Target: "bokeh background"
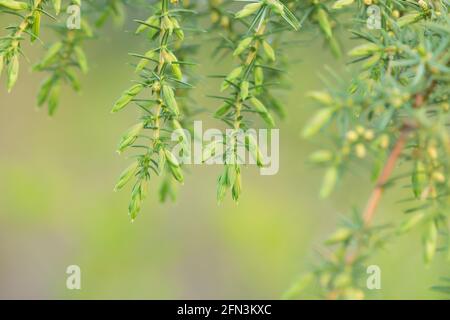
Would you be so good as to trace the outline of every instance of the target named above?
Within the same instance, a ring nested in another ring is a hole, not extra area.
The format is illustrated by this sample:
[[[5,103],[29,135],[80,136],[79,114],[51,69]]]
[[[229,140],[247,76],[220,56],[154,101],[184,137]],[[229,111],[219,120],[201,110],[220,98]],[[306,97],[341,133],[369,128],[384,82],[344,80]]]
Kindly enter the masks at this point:
[[[83,90],[79,96],[68,89],[64,91],[60,108],[54,118],[49,118],[44,110],[37,110],[35,96],[44,75],[30,72],[32,63],[23,59],[19,83],[11,94],[6,93],[3,76],[0,91],[0,298],[69,299],[278,299],[301,273],[310,270],[319,259],[316,249],[353,206],[362,208],[372,186],[364,165],[356,166],[329,200],[320,200],[318,194],[323,172],[307,163],[307,156],[313,149],[329,141],[303,141],[298,133],[314,110],[305,94],[308,90],[322,88],[320,74],[326,74],[326,64],[346,78],[345,59],[336,61],[320,41],[309,41],[291,46],[288,55],[299,61],[287,72],[293,89],[283,94],[288,114],[284,121],[278,121],[281,132],[280,172],[274,176],[260,176],[255,168],[244,169],[244,194],[238,206],[228,198],[220,207],[216,204],[215,185],[221,167],[191,166],[176,203],[158,204],[157,184],[152,185],[149,198],[136,222],[132,224],[127,215],[129,189],[115,194],[112,189],[119,174],[129,162],[114,151],[120,136],[135,120],[140,113],[132,107],[116,116],[110,113],[111,106],[134,76],[127,52],[142,51],[146,46],[142,39],[132,35],[133,25],[119,26],[107,25],[99,38],[86,44],[92,72],[82,78]],[[420,229],[405,238],[400,238],[374,257],[372,262],[382,269],[382,288],[369,297],[381,299],[399,299],[444,298],[430,289],[449,269],[440,255],[430,268],[425,268],[422,261]],[[214,43],[206,41],[195,60],[199,62],[196,71],[201,77],[193,93],[199,105],[207,110],[200,118],[209,126],[217,126],[210,116],[218,106],[217,101],[206,98],[206,94],[218,93],[219,83],[206,76],[230,70],[233,61],[209,59]],[[396,202],[400,195],[393,188],[385,197],[377,215],[378,222],[397,221],[402,217],[401,208]],[[66,267],[75,264],[82,269],[82,291],[66,290]],[[40,44],[25,47],[29,61],[36,61],[44,53]],[[318,38],[313,34],[296,34],[304,40]],[[0,21],[2,28],[8,21]]]

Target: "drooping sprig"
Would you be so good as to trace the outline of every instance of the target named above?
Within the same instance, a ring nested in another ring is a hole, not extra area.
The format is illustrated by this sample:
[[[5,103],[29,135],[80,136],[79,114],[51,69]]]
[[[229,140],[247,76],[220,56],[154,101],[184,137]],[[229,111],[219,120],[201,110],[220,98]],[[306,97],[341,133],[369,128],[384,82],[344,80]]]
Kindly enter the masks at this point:
[[[447,49],[450,39],[449,20],[447,14],[447,4],[440,2],[429,3],[424,1],[406,5],[395,1],[380,1],[382,28],[373,30],[352,30],[353,35],[366,42],[348,52],[360,68],[350,85],[342,90],[333,88],[323,91],[313,92],[309,95],[322,106],[304,130],[304,137],[310,137],[322,131],[331,131],[336,138],[334,144],[338,148],[319,150],[311,156],[311,161],[327,168],[321,193],[323,197],[329,196],[345,172],[352,167],[352,162],[370,162],[373,167],[372,178],[375,182],[375,186],[363,210],[355,212],[352,219],[334,233],[327,242],[333,250],[324,254],[324,262],[310,273],[300,279],[289,293],[290,297],[299,297],[307,286],[313,282],[319,285],[318,294],[331,299],[357,299],[365,297],[365,284],[364,277],[368,259],[381,247],[396,237],[408,232],[413,228],[421,228],[423,232],[424,259],[429,265],[440,248],[449,249],[449,222],[450,203],[449,164],[450,150],[448,125],[449,121],[450,57]],[[409,205],[405,212],[408,216],[400,226],[388,228],[374,225],[375,214],[385,190],[397,182],[402,182],[410,191],[411,196],[403,201]],[[366,11],[361,11],[362,17],[366,17]],[[397,168],[401,162],[402,169]]]
[[[199,25],[199,16],[196,11],[202,6],[197,2],[192,2],[188,0],[179,1],[179,6],[186,18],[182,21],[184,31],[189,31],[181,37],[174,37],[172,46],[174,54],[182,64],[182,81],[190,87],[193,87],[199,81],[199,77],[196,73],[194,68],[187,68],[197,63],[190,61],[198,52],[202,45],[200,40],[203,39],[200,35],[205,32]],[[175,129],[177,130],[183,128],[187,134],[188,131],[193,138],[194,135],[192,125],[194,120],[197,115],[203,112],[203,108],[199,106],[197,102],[192,95],[192,90],[187,90],[185,86],[181,85],[176,87],[174,92],[181,115]],[[177,197],[176,190],[176,184],[178,181],[174,179],[170,169],[167,167],[167,174],[162,177],[162,181],[159,188],[159,200],[163,203],[169,200],[175,201]],[[186,142],[188,134],[181,136],[183,153],[180,157],[182,158],[191,156],[189,148],[191,146]]]
[[[300,26],[297,19],[283,3],[277,0],[252,1],[235,15],[235,19],[242,20],[247,30],[235,38],[236,43],[233,47],[233,56],[238,59],[239,65],[228,74],[222,84],[221,91],[230,90],[230,97],[218,97],[224,101],[222,107],[215,113],[215,117],[223,121],[232,128],[232,132],[225,137],[222,141],[229,141],[226,146],[222,148],[224,154],[215,154],[216,150],[208,150],[210,155],[223,157],[224,164],[224,173],[218,178],[217,195],[219,203],[223,199],[228,189],[232,189],[232,198],[237,202],[241,194],[241,164],[244,160],[240,158],[237,150],[243,145],[254,154],[259,166],[263,165],[259,155],[257,143],[252,137],[248,136],[242,142],[239,136],[248,128],[250,123],[247,114],[257,113],[269,128],[275,125],[273,117],[264,103],[269,96],[268,89],[264,82],[265,72],[276,70],[272,65],[276,60],[276,53],[270,42],[270,35],[278,31],[274,27],[282,21],[295,30]],[[229,39],[232,43],[234,39]]]
[[[120,153],[131,147],[145,151],[136,156],[132,165],[123,172],[116,186],[116,191],[122,188],[130,181],[134,181],[129,209],[129,215],[133,221],[139,212],[148,191],[148,184],[153,176],[162,176],[183,183],[184,179],[180,161],[172,151],[171,134],[173,130],[182,130],[181,121],[181,111],[175,94],[177,90],[191,88],[189,84],[184,81],[182,67],[184,62],[179,60],[174,51],[173,44],[176,39],[184,40],[184,30],[180,27],[179,15],[186,12],[191,13],[191,11],[174,7],[177,1],[161,0],[157,4],[152,15],[144,21],[137,20],[139,26],[136,33],[140,34],[145,32],[147,36],[155,46],[143,54],[132,54],[140,60],[135,68],[141,79],[137,83],[124,92],[115,104],[112,111],[117,112],[134,102],[144,112],[138,124],[134,125],[121,139],[118,149]],[[165,183],[164,189],[166,193],[171,193],[171,184]],[[181,135],[184,143],[188,143],[187,138]]]
[[[65,21],[61,24],[51,26],[57,34],[59,39],[50,46],[42,59],[34,67],[35,71],[47,72],[51,75],[44,80],[40,87],[37,98],[37,103],[40,108],[47,102],[49,115],[53,115],[59,104],[61,86],[65,83],[69,84],[76,93],[80,90],[80,84],[77,73],[78,70],[85,74],[88,72],[88,64],[86,55],[83,48],[83,43],[85,40],[93,37],[93,32],[88,21],[83,18],[79,29],[71,29],[67,28]],[[79,5],[80,1],[73,1],[70,3]]]
[[[107,20],[112,17],[116,19],[121,20],[124,14],[124,0],[87,1],[83,2],[79,0],[72,0],[59,6],[62,12],[67,12],[68,6],[77,5],[80,9],[80,26],[76,28],[68,27],[66,21],[66,17],[50,26],[57,34],[58,40],[49,46],[44,56],[34,67],[34,71],[46,72],[51,75],[43,81],[38,92],[37,101],[38,107],[42,107],[47,102],[49,115],[53,115],[57,108],[60,102],[60,91],[63,84],[68,84],[75,92],[79,92],[81,88],[78,73],[88,74],[88,60],[84,50],[85,40],[92,40]],[[92,27],[94,24],[96,28]]]
[[[2,0],[0,3],[0,16],[11,14],[17,16],[20,21],[16,24],[8,27],[9,35],[0,38],[0,75],[5,67],[7,74],[7,88],[9,93],[12,90],[18,79],[20,66],[20,57],[23,53],[21,47],[21,43],[28,34],[32,43],[40,37],[41,19],[43,15],[52,16],[46,9],[47,3],[52,2],[56,14],[60,14],[61,0],[43,1],[45,0],[32,0],[26,1]]]
[[[100,1],[90,1],[82,2],[78,0],[72,0],[64,3],[60,0],[44,1],[30,1],[26,2],[12,1],[1,1],[0,6],[0,14],[13,14],[22,18],[18,25],[9,27],[10,35],[0,39],[0,73],[4,66],[7,70],[7,84],[9,92],[16,82],[19,74],[19,57],[24,54],[21,49],[21,42],[25,39],[25,35],[29,34],[31,42],[37,39],[44,43],[40,37],[41,21],[42,16],[47,15],[50,19],[49,28],[57,32],[58,40],[47,46],[47,50],[43,58],[33,67],[34,71],[41,71],[50,73],[49,77],[43,81],[38,93],[37,102],[39,107],[47,103],[50,116],[54,113],[59,103],[60,89],[63,83],[68,83],[75,91],[79,91],[80,87],[76,69],[80,69],[85,74],[88,68],[87,61],[83,48],[84,39],[92,38],[94,33],[89,20],[98,20],[97,15],[107,10],[108,14],[102,14],[102,22],[111,15],[120,13],[119,6],[125,0],[108,0],[101,5]],[[69,6],[75,5],[80,8],[81,24],[79,29],[67,26],[67,15],[61,15],[58,19],[45,10],[50,3],[53,7],[56,16],[62,12],[66,12]],[[117,9],[111,12],[113,7]]]

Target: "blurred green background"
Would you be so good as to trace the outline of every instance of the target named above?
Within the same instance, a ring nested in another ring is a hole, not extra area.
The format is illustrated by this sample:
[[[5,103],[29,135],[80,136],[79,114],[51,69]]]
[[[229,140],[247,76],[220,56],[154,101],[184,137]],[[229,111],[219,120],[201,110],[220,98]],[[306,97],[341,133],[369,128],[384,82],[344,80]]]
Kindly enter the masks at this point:
[[[324,64],[334,67],[342,73],[345,60],[336,61],[319,41],[289,47],[289,56],[303,59],[289,70],[292,90],[283,94],[288,114],[284,122],[278,121],[281,131],[280,174],[273,176],[260,176],[255,168],[244,169],[244,194],[238,206],[228,198],[220,207],[216,203],[214,186],[221,167],[192,166],[176,203],[158,204],[157,184],[151,186],[152,193],[135,224],[130,223],[127,213],[129,189],[115,194],[113,188],[118,176],[129,161],[114,152],[120,136],[138,117],[139,111],[132,107],[116,116],[110,113],[112,104],[134,77],[127,52],[141,51],[148,45],[130,33],[132,26],[118,27],[108,26],[97,41],[90,41],[87,46],[91,72],[82,78],[83,90],[80,96],[65,88],[60,108],[54,118],[49,118],[44,110],[37,111],[35,95],[44,75],[30,72],[32,64],[22,59],[19,83],[11,94],[7,95],[3,77],[0,92],[0,298],[129,299],[278,299],[301,273],[310,270],[319,257],[315,250],[334,229],[340,218],[351,210],[353,205],[362,207],[372,187],[363,165],[356,168],[329,200],[320,200],[318,194],[323,172],[307,163],[308,153],[328,141],[303,141],[299,134],[302,126],[314,111],[305,94],[308,90],[322,88],[318,74],[326,74]],[[372,263],[380,266],[382,271],[382,289],[373,293],[370,298],[397,299],[443,298],[429,290],[449,268],[439,256],[430,268],[425,268],[422,262],[420,230],[410,236],[399,239],[373,258]],[[209,110],[199,118],[208,119],[218,106],[217,101],[206,98],[205,94],[218,94],[219,83],[206,77],[230,69],[232,61],[210,60],[211,42],[207,42],[195,59],[201,64],[195,69],[202,77],[193,93],[199,104]],[[396,202],[400,195],[390,190],[377,214],[378,222],[397,220],[402,217],[401,208]],[[82,291],[66,290],[66,267],[75,264],[82,269]],[[28,57],[34,63],[44,52],[38,43],[25,49]],[[206,120],[208,126],[217,126],[218,122]],[[304,38],[314,38],[314,34],[304,34]]]

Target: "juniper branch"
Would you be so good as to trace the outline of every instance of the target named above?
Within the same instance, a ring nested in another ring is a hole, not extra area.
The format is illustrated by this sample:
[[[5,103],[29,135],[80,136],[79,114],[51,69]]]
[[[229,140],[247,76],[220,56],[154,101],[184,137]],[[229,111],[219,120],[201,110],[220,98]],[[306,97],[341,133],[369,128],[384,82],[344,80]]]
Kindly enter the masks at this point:
[[[144,113],[139,123],[134,126],[123,136],[117,151],[122,152],[131,147],[139,147],[134,143],[139,139],[146,138],[150,141],[150,145],[143,145],[146,152],[137,156],[136,161],[123,172],[116,186],[116,191],[122,188],[131,180],[135,180],[132,192],[129,208],[129,215],[133,221],[141,209],[142,202],[147,196],[147,186],[153,175],[164,176],[165,181],[161,190],[164,194],[173,193],[170,186],[167,182],[169,177],[183,184],[184,179],[179,159],[171,151],[169,147],[172,143],[170,136],[163,135],[163,132],[177,130],[184,132],[180,121],[182,116],[175,94],[178,89],[185,89],[189,87],[187,83],[183,83],[182,63],[175,54],[172,38],[176,38],[181,41],[184,39],[184,32],[178,20],[176,11],[172,9],[172,3],[167,0],[161,0],[151,16],[145,21],[137,21],[140,25],[135,33],[147,32],[149,37],[157,46],[147,51],[144,55],[132,54],[140,59],[135,71],[140,75],[141,80],[124,92],[114,105],[113,112],[118,112],[133,102],[142,109]],[[136,97],[144,91],[149,91],[153,99],[140,99]],[[188,145],[187,137],[181,133],[184,146]],[[151,136],[145,135],[145,132],[151,132]]]

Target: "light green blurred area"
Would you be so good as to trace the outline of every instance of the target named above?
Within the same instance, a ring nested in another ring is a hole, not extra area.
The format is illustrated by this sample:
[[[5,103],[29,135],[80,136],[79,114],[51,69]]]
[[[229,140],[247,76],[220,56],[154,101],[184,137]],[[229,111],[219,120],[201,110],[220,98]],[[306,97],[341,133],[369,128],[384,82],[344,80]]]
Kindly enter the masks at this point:
[[[117,115],[110,114],[112,104],[134,77],[127,52],[143,50],[143,41],[120,29],[108,27],[101,39],[90,42],[87,51],[92,72],[82,77],[83,89],[81,96],[65,89],[60,108],[54,118],[49,118],[44,110],[36,111],[35,96],[43,75],[29,72],[32,66],[23,59],[19,83],[11,94],[6,93],[3,76],[0,100],[0,298],[27,298],[100,299],[105,298],[146,299],[278,299],[301,273],[310,270],[319,259],[316,250],[342,217],[354,206],[363,207],[372,185],[362,164],[340,186],[339,190],[329,200],[319,200],[318,193],[323,172],[307,164],[307,156],[316,147],[329,142],[325,141],[303,141],[299,134],[302,126],[314,110],[305,96],[306,91],[322,87],[318,74],[327,74],[323,65],[338,66],[344,64],[346,59],[335,61],[321,43],[296,45],[289,49],[290,55],[303,58],[289,72],[293,90],[283,93],[288,115],[284,122],[278,121],[281,131],[280,173],[274,176],[260,176],[255,168],[246,168],[243,175],[244,193],[238,206],[228,198],[220,207],[216,203],[214,186],[221,167],[190,166],[185,185],[179,188],[179,197],[176,203],[158,204],[157,181],[150,188],[151,194],[136,222],[130,223],[127,213],[129,190],[113,193],[113,187],[119,174],[128,162],[114,152],[120,136],[135,120],[140,112],[132,107]],[[386,250],[375,256],[371,262],[380,266],[382,271],[382,290],[372,293],[371,298],[394,299],[443,298],[429,290],[430,286],[437,283],[448,267],[440,256],[428,270],[422,263],[420,231],[387,246]],[[195,71],[203,76],[193,93],[199,104],[211,113],[218,107],[217,101],[206,98],[205,94],[218,94],[219,83],[206,77],[230,69],[231,61],[209,60],[210,44],[195,58],[200,64]],[[377,214],[378,221],[399,221],[402,208],[396,204],[399,195],[390,190]],[[66,268],[70,265],[80,265],[82,272],[82,291],[66,290]],[[32,62],[43,52],[38,43],[26,51]],[[220,125],[212,120],[207,120],[208,126]]]

